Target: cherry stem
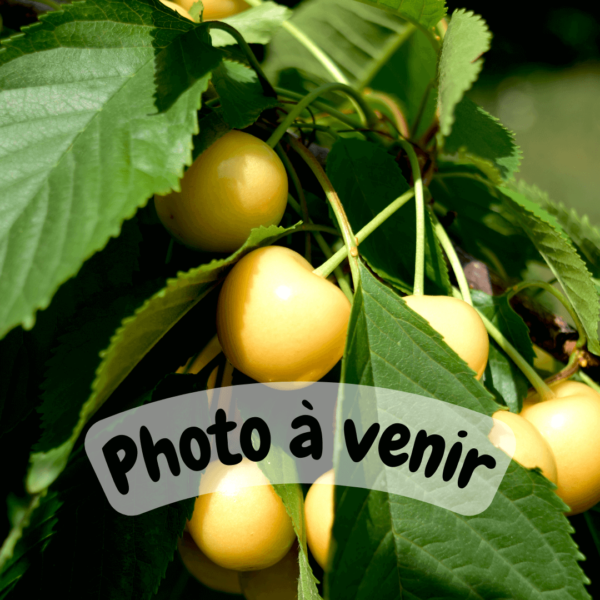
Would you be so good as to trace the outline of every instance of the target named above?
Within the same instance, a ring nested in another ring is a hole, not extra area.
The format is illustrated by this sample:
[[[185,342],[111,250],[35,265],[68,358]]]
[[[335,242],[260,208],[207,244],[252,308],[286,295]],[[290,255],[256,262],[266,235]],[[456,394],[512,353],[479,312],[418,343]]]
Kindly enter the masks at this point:
[[[580,360],[580,352],[577,350],[570,355],[569,360],[566,366],[561,370],[545,380],[547,385],[551,385],[559,381],[570,378],[573,375],[579,371],[581,365]]]
[[[576,346],[577,349],[581,348],[587,343],[587,337],[582,323],[579,317],[565,296],[557,289],[549,283],[541,281],[526,281],[512,287],[508,294],[509,299],[523,290],[529,287],[538,287],[548,292],[558,299],[568,312],[572,319],[577,329],[579,336]]]
[[[361,124],[369,128],[374,128],[377,124],[377,119],[373,112],[361,94],[357,92],[345,84],[335,82],[324,84],[303,97],[286,116],[267,141],[267,144],[274,148],[283,136],[287,130],[306,108],[319,97],[327,93],[335,91],[339,91],[344,93],[354,100],[359,107],[361,112]]]
[[[366,96],[382,104],[389,110],[393,117],[393,123],[398,133],[407,139],[410,137],[410,133],[407,121],[404,115],[399,107],[390,96],[384,93],[369,90],[364,92]],[[410,32],[414,31],[414,26]]]
[[[317,59],[330,74],[334,80],[340,83],[349,84],[347,79],[335,64],[329,56],[302,31],[295,25],[288,21],[284,21],[281,26],[288,31],[298,41]],[[247,0],[247,3],[255,7],[263,4],[263,0]]]
[[[356,234],[356,238],[359,244],[361,243],[394,213],[415,196],[415,191],[411,189],[395,200],[379,213]],[[319,267],[314,272],[326,278],[335,268],[341,264],[348,254],[347,248],[344,247],[339,250],[328,260]]]
[[[469,285],[461,263],[453,244],[444,228],[438,220],[436,215],[432,213],[431,216],[433,223],[434,232],[447,256],[449,260],[457,281],[463,300],[472,306],[473,305]]]
[[[289,143],[304,161],[314,174],[325,193],[335,215],[342,234],[347,251],[350,258],[349,262],[354,288],[357,289],[360,281],[360,276],[358,268],[358,255],[357,242],[352,230],[348,219],[338,195],[326,174],[323,168],[314,155],[293,136],[288,136]]]
[[[542,400],[548,400],[554,398],[555,394],[551,389],[519,352],[480,310],[474,307],[480,316],[489,335],[498,345],[513,361],[529,381],[536,391]],[[460,298],[462,294],[455,288],[453,288],[454,296]]]
[[[400,138],[398,141],[407,154],[409,158],[414,184],[416,208],[416,240],[415,263],[415,273],[413,291],[413,295],[418,296],[424,295],[425,258],[425,211],[424,190],[421,172],[417,156],[412,146],[407,140]]]
[[[290,177],[300,201],[302,219],[306,224],[311,222],[305,195],[299,178],[289,158],[279,143],[275,146],[275,150],[282,161],[286,170]],[[307,232],[305,239],[305,257],[308,262],[311,262],[311,238],[309,233]]]
[[[357,129],[362,126],[353,117],[335,109],[326,103],[316,100],[312,102],[313,106],[322,111],[329,114],[332,117],[347,125],[353,129]],[[305,97],[303,95],[284,88],[275,87],[277,94],[284,97],[300,101]]]
[[[201,26],[210,29],[220,29],[230,34],[236,41],[246,56],[250,64],[256,73],[266,95],[270,97],[277,97],[277,93],[262,70],[261,66],[252,50],[239,31],[230,25],[220,21],[208,21],[201,24]]]

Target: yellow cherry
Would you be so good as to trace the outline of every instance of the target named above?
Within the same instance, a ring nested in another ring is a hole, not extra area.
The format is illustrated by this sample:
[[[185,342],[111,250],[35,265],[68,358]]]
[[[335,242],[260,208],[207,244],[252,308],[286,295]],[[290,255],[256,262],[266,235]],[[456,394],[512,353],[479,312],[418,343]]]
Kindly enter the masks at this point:
[[[238,465],[226,466],[217,461],[210,463],[201,479],[200,494],[196,500],[192,517],[188,523],[188,529],[193,539],[203,553],[216,564],[227,569],[238,571],[265,569],[283,558],[296,538],[290,518],[281,499],[256,463],[244,458]],[[204,493],[208,490],[217,490],[210,493]]]
[[[432,327],[442,335],[446,344],[460,356],[476,374],[478,381],[482,377],[487,364],[489,352],[489,338],[484,324],[476,310],[466,302],[458,298],[443,296],[408,296],[403,298],[410,308],[428,321]]]
[[[334,518],[334,469],[322,474],[312,485],[305,498],[305,512],[307,539],[308,545],[316,561],[326,571],[328,567],[329,553],[331,543],[332,529]]]
[[[215,590],[232,594],[241,594],[242,590],[240,585],[238,572],[224,568],[216,564],[203,554],[194,542],[189,533],[184,532],[183,537],[178,540],[178,550],[183,563],[190,574],[207,587]]]
[[[243,593],[246,600],[297,600],[297,596],[299,573],[298,549],[295,545],[281,561],[270,567],[259,571],[246,572],[240,573],[240,582]]]
[[[585,384],[575,381],[563,380],[551,386],[557,398],[542,401],[536,396],[530,397],[526,407],[522,410],[521,415],[537,428],[552,450],[556,460],[558,476],[558,488],[555,493],[571,508],[567,515],[574,515],[585,511],[600,502],[600,394]]]
[[[516,444],[512,459],[528,469],[539,468],[544,476],[555,484],[557,483],[557,471],[556,462],[552,450],[546,441],[534,426],[521,416],[501,409],[493,414],[492,418],[509,426],[513,432]],[[506,438],[501,428],[494,425],[489,435],[489,439],[494,445],[508,452],[511,444]]]
[[[288,181],[285,169],[277,154],[263,141],[249,134],[239,131],[231,131],[220,138],[198,157],[186,172],[180,183],[182,192],[173,192],[164,197],[156,196],[155,205],[159,219],[175,238],[190,248],[205,251],[228,253],[235,251],[244,243],[253,228],[279,224],[286,207],[288,191]]]
[[[203,20],[205,21],[222,19],[242,12],[250,8],[250,5],[243,0],[203,0]],[[196,0],[178,0],[179,4],[188,11],[189,11]]]
[[[192,17],[186,9],[177,3],[166,0],[160,0],[162,4],[173,10],[177,12],[181,15],[190,20],[193,21]]]
[[[298,388],[320,379],[342,358],[351,308],[350,302],[337,286],[312,272],[314,268],[301,255],[290,249],[278,246],[270,246],[252,251],[238,262],[227,276],[219,296],[217,310],[217,333],[224,353],[235,368],[258,381],[279,389],[288,388],[277,382],[297,382],[292,387]]]

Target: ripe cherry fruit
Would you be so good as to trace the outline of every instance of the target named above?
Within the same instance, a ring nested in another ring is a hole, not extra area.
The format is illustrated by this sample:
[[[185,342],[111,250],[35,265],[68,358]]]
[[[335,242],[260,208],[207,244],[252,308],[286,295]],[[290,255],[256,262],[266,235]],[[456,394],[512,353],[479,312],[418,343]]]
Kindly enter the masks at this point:
[[[557,483],[557,467],[553,452],[546,441],[534,426],[521,416],[501,409],[493,414],[492,418],[509,426],[513,432],[516,444],[512,459],[528,469],[539,468],[544,476],[555,484]],[[511,440],[506,440],[503,428],[494,426],[489,435],[490,441],[496,446],[506,451],[512,446]]]
[[[265,569],[280,561],[289,550],[296,538],[291,521],[281,499],[256,463],[244,458],[238,465],[226,466],[217,461],[210,464],[201,479],[200,494],[196,500],[193,515],[188,524],[188,529],[193,539],[203,553],[216,564],[227,569],[238,571]],[[208,490],[217,490],[210,493],[204,493]]]
[[[193,21],[192,17],[186,9],[179,4],[175,2],[168,0],[160,0],[162,4],[173,10],[177,12],[181,15],[190,20]]]
[[[558,479],[557,495],[570,507],[569,515],[575,515],[585,511],[600,502],[600,409],[600,394],[585,384],[575,381],[563,380],[551,386],[557,398],[541,401],[538,395],[528,396],[521,413],[543,436],[552,450],[556,460]]]
[[[334,470],[332,469],[319,477],[310,488],[305,498],[305,509],[307,540],[310,550],[318,564],[326,571],[328,567],[329,555],[334,517]]]
[[[224,353],[235,368],[258,381],[279,389],[303,387],[322,378],[343,356],[351,305],[349,301],[337,286],[313,272],[312,266],[301,255],[290,249],[278,246],[270,246],[252,251],[238,262],[227,276],[219,296],[217,311],[217,333]],[[292,385],[285,386],[277,382],[296,382]]]
[[[232,594],[241,594],[242,590],[240,585],[238,572],[224,568],[211,561],[196,545],[189,533],[184,532],[183,537],[178,540],[178,548],[182,561],[190,574],[203,584],[208,587],[215,590]]]
[[[235,251],[244,243],[253,228],[279,224],[286,207],[288,191],[288,178],[283,164],[271,147],[255,136],[239,131],[231,131],[216,141],[194,161],[180,182],[182,192],[173,192],[165,196],[155,197],[155,206],[160,220],[176,239],[191,248],[204,251],[228,253]]]
[[[487,364],[489,353],[489,338],[484,324],[480,316],[472,306],[460,299],[446,296],[407,296],[403,298],[410,308],[428,321],[432,327],[442,335],[446,344],[460,356],[476,374],[478,381],[482,377]]]
[[[250,8],[250,5],[243,0],[203,0],[203,20],[205,21],[222,19],[237,14]],[[178,3],[185,9],[189,11],[196,0],[178,0]]]

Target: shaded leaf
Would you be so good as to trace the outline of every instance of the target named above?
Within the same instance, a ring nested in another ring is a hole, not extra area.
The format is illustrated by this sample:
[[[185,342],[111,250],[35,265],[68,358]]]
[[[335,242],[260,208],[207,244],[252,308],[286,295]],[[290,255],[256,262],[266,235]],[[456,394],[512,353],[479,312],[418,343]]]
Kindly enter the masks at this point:
[[[372,143],[353,139],[340,139],[333,147],[328,157],[327,172],[343,203],[354,232],[358,231],[393,201],[410,188],[394,158],[382,148]],[[382,224],[375,233],[360,244],[359,251],[378,274],[401,289],[406,290],[412,289],[414,274],[416,237],[415,228],[416,217],[414,199],[410,201]],[[426,266],[427,288],[429,292],[446,293],[449,288],[448,273],[444,258],[433,231],[430,220],[426,218]]]
[[[429,188],[436,203],[453,213],[452,224],[446,228],[462,249],[485,263],[507,281],[511,278],[520,279],[530,260],[540,260],[540,256],[534,245],[514,219],[513,215],[505,205],[501,197],[484,179],[475,167],[451,165],[442,163],[440,171],[431,183]]]
[[[366,490],[336,488],[336,515],[333,532],[337,545],[333,566],[328,578],[330,597],[372,598],[372,589],[377,589],[379,598],[475,599],[480,598],[540,599],[553,597],[589,599],[583,585],[586,580],[576,561],[582,558],[569,535],[572,529],[561,511],[567,507],[552,491],[552,485],[537,472],[527,470],[512,462],[490,507],[479,515],[468,517],[405,497]],[[343,368],[343,382],[374,386],[421,394],[490,415],[498,408],[497,404],[425,320],[409,309],[399,297],[361,266],[361,283],[355,295]],[[338,403],[338,423],[344,418],[343,398]],[[341,447],[339,429],[335,448]]]
[[[192,308],[217,286],[225,271],[250,250],[272,243],[291,231],[276,226],[254,229],[245,244],[228,258],[215,260],[185,273],[180,273],[176,279],[169,280],[166,286],[155,294],[123,321],[117,330],[106,328],[111,342],[100,352],[99,361],[97,355],[93,355],[98,366],[85,377],[86,394],[83,394],[84,381],[80,382],[82,393],[70,398],[69,414],[78,414],[76,422],[57,420],[59,426],[45,432],[38,446],[38,451],[31,456],[31,464],[27,479],[28,491],[39,491],[49,486],[64,468],[74,444],[85,425],[131,371],[165,334]],[[53,396],[52,408],[48,406],[45,413],[62,414],[64,410],[61,405],[65,398],[57,394]],[[97,327],[94,322],[89,327]]]
[[[36,507],[32,513],[31,520],[23,524],[27,527],[24,534],[17,542],[11,557],[4,565],[0,574],[0,598],[13,589],[30,566],[34,553],[42,553],[50,542],[52,537],[55,533],[55,527],[58,521],[57,512],[62,504],[56,493],[52,492],[43,497],[36,500]],[[20,516],[16,515],[12,520],[14,525]]]
[[[212,81],[221,99],[222,116],[230,128],[243,129],[254,123],[265,109],[276,106],[278,102],[277,98],[266,96],[255,72],[244,65],[231,61],[225,60],[214,70]]]
[[[472,290],[473,303],[497,328],[532,366],[535,355],[527,326],[520,315],[513,310],[506,295],[496,296],[491,296],[479,290]],[[527,394],[530,384],[528,380],[507,355],[503,353],[493,340],[490,340],[490,353],[484,381],[486,388],[492,392],[500,402],[505,403],[512,412],[519,413],[522,407],[522,401]]]
[[[374,89],[389,93],[398,100],[411,131],[412,138],[416,139],[425,133],[434,118],[437,104],[437,93],[435,87],[438,57],[437,53],[427,37],[420,31],[416,29],[408,38],[404,40],[400,47],[385,63],[373,79],[372,85]],[[420,123],[415,131],[416,120],[421,112]]]
[[[529,336],[529,330],[522,317],[515,312],[511,306],[507,295],[491,296],[479,290],[472,290],[472,295],[473,303],[512,344],[527,361],[532,366],[535,355],[533,345]]]
[[[459,155],[459,159],[474,163],[493,180],[498,184],[503,179],[509,179],[518,171],[521,160],[521,152],[514,140],[514,134],[503,127],[498,120],[468,98],[464,97],[456,106],[455,113],[455,120],[450,134],[445,141],[444,152]]]
[[[484,20],[479,16],[469,11],[459,9],[452,13],[449,25],[443,41],[439,65],[438,96],[438,107],[441,136],[448,136],[452,129],[454,121],[454,111],[465,93],[476,80],[483,65],[483,61],[479,57],[490,48],[491,35]]]
[[[564,204],[551,201],[547,194],[535,186],[529,185],[522,181],[517,181],[512,187],[527,198],[537,203],[556,219],[556,221],[578,249],[581,255],[586,262],[588,268],[596,278],[600,278],[600,228],[591,223],[587,215],[579,216],[573,208],[568,209]]]
[[[530,385],[528,380],[506,354],[504,354],[493,340],[490,340],[490,346],[488,362],[485,372],[483,382],[488,390],[492,393],[498,402],[506,405],[511,412],[519,413],[522,407],[522,401],[527,395]]]
[[[209,147],[221,137],[233,129],[225,120],[221,110],[215,110],[200,119],[199,124],[200,131],[193,139],[193,161],[205,150]]]
[[[196,114],[212,68],[217,66],[221,55],[212,50],[205,56],[207,33],[154,0],[92,0],[66,5],[63,10],[50,12],[19,36],[1,41],[4,47],[0,52],[0,253],[2,265],[0,276],[0,336],[19,323],[32,327],[36,310],[47,307],[58,286],[77,272],[84,260],[105,246],[110,237],[118,235],[122,221],[129,217],[155,193],[166,193],[177,186],[184,166],[191,163],[191,135],[197,131]],[[193,64],[180,60],[182,50],[196,50]],[[156,103],[170,107],[160,114]]]
[[[567,297],[582,323],[588,338],[588,349],[595,354],[600,354],[600,345],[597,334],[600,309],[600,296],[589,271],[570,240],[554,217],[538,205],[519,193],[507,188],[499,188],[506,198],[509,207],[548,265],[563,288]]]

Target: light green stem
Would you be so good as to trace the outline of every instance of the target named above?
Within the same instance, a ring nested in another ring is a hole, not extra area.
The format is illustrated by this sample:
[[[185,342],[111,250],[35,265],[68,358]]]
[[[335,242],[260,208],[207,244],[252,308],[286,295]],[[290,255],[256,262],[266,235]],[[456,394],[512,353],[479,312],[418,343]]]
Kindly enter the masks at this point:
[[[358,267],[358,254],[357,243],[339,197],[321,165],[310,151],[292,136],[288,136],[289,143],[304,161],[314,174],[325,193],[335,215],[348,253],[351,273],[355,289],[357,289],[359,284],[360,278]]]
[[[340,138],[339,132],[331,127],[320,124],[312,123],[294,123],[293,127],[299,129],[309,129],[323,132],[327,134],[336,140]]]
[[[356,234],[356,238],[359,244],[361,243],[393,214],[415,196],[415,191],[411,189],[391,203],[379,213]],[[347,247],[344,247],[339,250],[328,260],[315,270],[314,272],[326,278],[335,268],[339,266],[348,255]]]
[[[377,124],[377,120],[371,109],[361,95],[345,84],[337,83],[328,83],[319,87],[302,98],[286,116],[273,133],[267,142],[273,149],[287,130],[306,108],[319,97],[329,92],[340,91],[346,94],[353,99],[360,108],[363,125],[367,127],[373,127]]]
[[[472,306],[473,305],[469,285],[467,280],[459,258],[453,245],[447,233],[435,215],[436,214],[432,214],[432,218],[434,225],[434,231],[449,260],[458,283],[463,300]]]
[[[322,111],[327,113],[341,122],[354,129],[359,129],[361,125],[354,118],[335,109],[326,103],[319,101],[313,101],[313,106]],[[301,101],[306,96],[280,87],[275,87],[277,94],[281,96]]]
[[[595,381],[588,376],[585,372],[581,371],[579,371],[578,376],[589,386],[597,392],[600,393],[600,385]]]
[[[498,345],[511,359],[517,366],[535,389],[542,401],[554,398],[555,394],[534,369],[522,356],[518,351],[492,323],[487,318],[479,309],[475,308],[482,320],[489,335]],[[455,296],[460,297],[460,293],[455,288]]]
[[[416,207],[416,231],[415,274],[413,292],[414,296],[421,296],[424,294],[425,258],[425,208],[423,182],[418,159],[412,146],[406,139],[398,139],[399,143],[406,152],[409,158],[414,183]]]
[[[348,80],[339,69],[327,54],[320,48],[302,31],[295,25],[288,21],[284,21],[281,26],[285,29],[311,53],[323,66],[330,74],[335,81],[340,83],[349,84]],[[247,0],[248,4],[256,7],[262,4],[262,0]]]
[[[509,299],[523,290],[529,287],[538,287],[551,294],[558,299],[568,312],[572,319],[578,331],[579,337],[576,347],[580,348],[584,346],[587,340],[585,330],[578,315],[576,313],[567,299],[561,292],[549,283],[540,281],[526,281],[512,287],[508,295]]]

